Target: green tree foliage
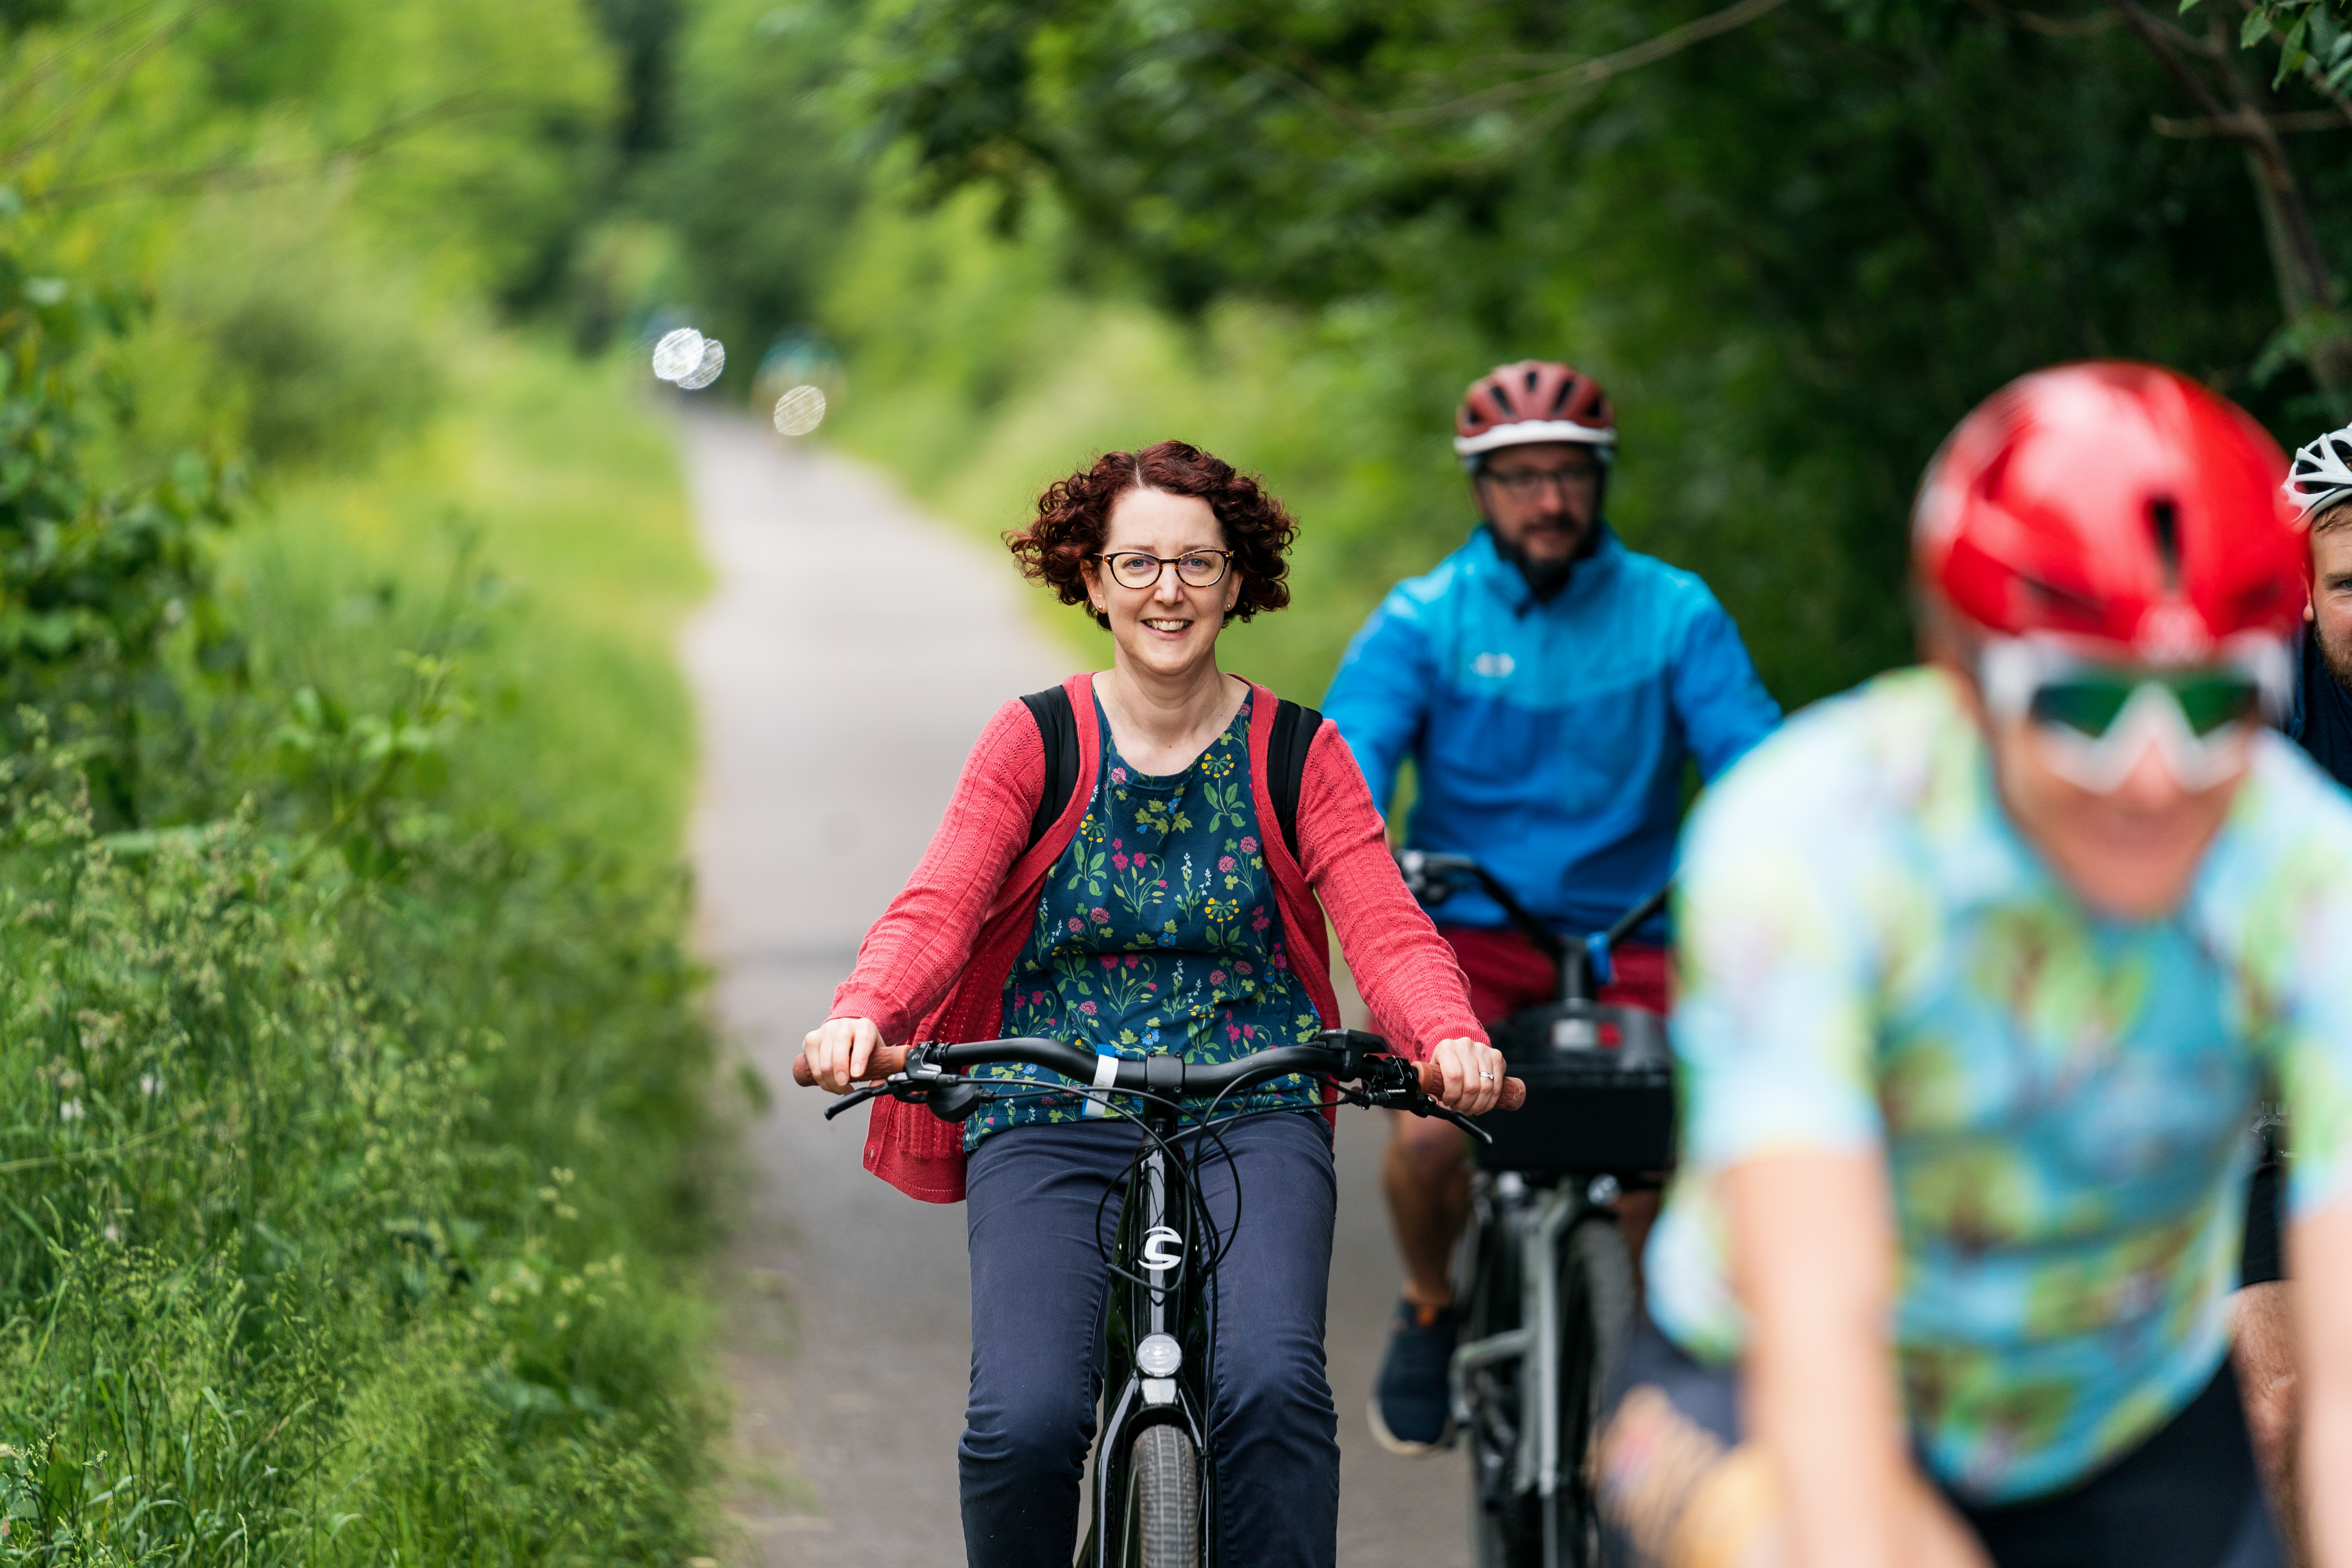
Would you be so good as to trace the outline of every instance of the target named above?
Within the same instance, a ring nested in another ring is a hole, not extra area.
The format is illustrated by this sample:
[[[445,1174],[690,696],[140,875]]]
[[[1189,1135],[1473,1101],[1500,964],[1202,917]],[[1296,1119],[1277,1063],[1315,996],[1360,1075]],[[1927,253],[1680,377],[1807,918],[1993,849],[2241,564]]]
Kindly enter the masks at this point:
[[[2004,379],[2040,363],[2088,354],[2130,354],[2188,366],[2281,419],[2294,406],[2299,374],[2258,385],[2249,372],[2280,321],[2243,163],[2225,138],[2162,139],[2149,121],[2177,93],[2159,58],[2103,11],[2032,27],[2001,8],[1883,3],[1687,5],[1364,3],[1244,5],[1196,0],[1146,5],[899,5],[875,21],[877,101],[940,183],[993,182],[1013,200],[1045,182],[1102,253],[1142,272],[1175,308],[1237,293],[1323,308],[1374,297],[1472,327],[1494,357],[1543,351],[1589,364],[1616,387],[1628,437],[1624,521],[1642,542],[1699,568],[1727,595],[1787,697],[1815,694],[1904,655],[1904,506],[1919,467],[1957,415]]]
[[[1194,323],[1206,374],[1232,368],[1217,311],[1274,305],[1297,354],[1381,356],[1375,375],[1271,373],[1285,396],[1331,397],[1326,439],[1252,440],[1235,455],[1313,496],[1350,468],[1349,550],[1374,538],[1424,563],[1457,539],[1467,515],[1444,475],[1445,409],[1461,384],[1496,360],[1543,353],[1593,369],[1617,395],[1627,446],[1612,517],[1633,541],[1704,573],[1738,614],[1780,695],[1801,701],[1906,656],[1904,515],[1919,468],[1961,412],[2007,378],[2083,354],[2145,356],[2203,375],[2295,440],[2342,414],[2332,258],[2352,247],[2340,7],[2293,0],[2237,13],[2218,43],[2201,9],[2176,18],[2126,1],[2050,8],[1920,0],[1590,1],[1568,7],[1498,0],[877,0],[777,5],[709,0],[694,24],[719,43],[689,57],[680,99],[754,102],[763,85],[830,118],[834,167],[855,170],[864,217],[828,187],[804,183],[858,237],[817,315],[846,336],[861,395],[929,395],[885,364],[960,365],[975,415],[1082,345],[1016,341],[1055,321],[980,308],[952,322],[904,259],[868,247],[901,210],[969,189],[988,192],[995,224],[1075,294],[1144,300]],[[781,246],[744,227],[718,265],[688,252],[709,303],[789,324],[787,309],[731,282]],[[678,142],[681,166],[711,168],[758,145],[721,114]],[[961,436],[902,442],[905,466],[939,472]],[[915,290],[877,310],[877,263]],[[940,205],[925,231],[945,245],[963,209]]]
[[[105,405],[98,350],[138,309],[135,301],[78,289],[63,278],[29,276],[16,255],[0,248],[0,731],[16,749],[26,744],[28,714],[44,738],[65,742],[91,782],[95,807],[110,826],[138,826],[159,803],[178,804],[173,782],[142,779],[146,735],[177,718],[177,687],[163,666],[165,640],[184,626],[197,668],[234,673],[240,655],[218,612],[204,534],[226,520],[228,500],[219,463],[184,453],[164,478],[110,484],[86,458],[91,421]]]
[[[758,362],[757,347],[781,329],[810,321],[841,258],[845,235],[865,184],[848,152],[857,137],[838,86],[839,64],[852,36],[845,14],[824,4],[771,5],[764,0],[712,0],[696,10],[683,41],[682,90],[677,98],[674,153],[658,166],[649,203],[677,235],[696,302],[709,310],[704,321],[739,351],[728,368],[731,385],[747,384]]]

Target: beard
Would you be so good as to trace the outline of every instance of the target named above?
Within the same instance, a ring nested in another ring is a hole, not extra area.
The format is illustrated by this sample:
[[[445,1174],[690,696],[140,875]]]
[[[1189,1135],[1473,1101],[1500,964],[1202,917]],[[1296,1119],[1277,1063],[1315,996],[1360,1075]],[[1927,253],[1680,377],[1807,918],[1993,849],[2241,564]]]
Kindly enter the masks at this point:
[[[2352,637],[2333,640],[2315,623],[2314,639],[2324,665],[2341,691],[2352,696]]]
[[[1521,573],[1537,602],[1548,603],[1567,589],[1578,563],[1593,553],[1599,543],[1600,527],[1597,518],[1584,525],[1584,531],[1574,550],[1566,556],[1552,560],[1535,560],[1503,534],[1499,529],[1494,530],[1497,552]]]

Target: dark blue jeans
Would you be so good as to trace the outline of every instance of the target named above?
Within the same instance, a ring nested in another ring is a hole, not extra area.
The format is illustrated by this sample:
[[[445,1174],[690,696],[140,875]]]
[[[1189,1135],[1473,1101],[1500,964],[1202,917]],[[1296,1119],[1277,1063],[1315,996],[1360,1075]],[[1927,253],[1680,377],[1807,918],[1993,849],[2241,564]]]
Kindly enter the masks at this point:
[[[1121,1200],[1105,1190],[1122,1185],[1141,1134],[1133,1122],[1111,1121],[1016,1128],[990,1136],[971,1154],[967,1177],[972,1319],[971,1389],[959,1460],[967,1560],[971,1568],[1064,1568],[1076,1552],[1082,1475],[1096,1427],[1108,1248]],[[1328,1568],[1335,1561],[1339,1458],[1336,1410],[1325,1375],[1324,1325],[1337,1191],[1328,1127],[1320,1116],[1284,1111],[1254,1116],[1223,1130],[1233,1163],[1213,1155],[1197,1171],[1218,1235],[1233,1231],[1237,1175],[1241,1225],[1216,1273],[1216,1339],[1208,1427],[1216,1459],[1224,1561],[1272,1568]]]

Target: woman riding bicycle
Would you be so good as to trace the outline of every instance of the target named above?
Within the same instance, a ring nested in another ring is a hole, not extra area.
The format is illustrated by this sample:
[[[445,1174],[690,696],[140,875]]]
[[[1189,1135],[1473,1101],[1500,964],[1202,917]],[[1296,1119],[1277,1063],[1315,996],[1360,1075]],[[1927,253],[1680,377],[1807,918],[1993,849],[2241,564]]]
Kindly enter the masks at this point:
[[[1008,540],[1025,574],[1089,608],[1114,637],[1113,668],[1064,683],[1076,722],[1077,779],[1058,816],[1032,838],[1047,787],[1045,737],[1031,706],[1009,700],[981,736],[922,862],[875,928],[803,1054],[823,1086],[844,1089],[884,1043],[1034,1035],[1132,1059],[1164,1051],[1206,1065],[1311,1038],[1338,1019],[1324,936],[1327,908],[1366,998],[1401,1051],[1443,1068],[1447,1108],[1475,1115],[1496,1104],[1504,1064],[1475,1022],[1456,961],[1402,884],[1361,774],[1328,721],[1311,739],[1298,782],[1294,849],[1271,795],[1276,695],[1217,669],[1215,640],[1226,621],[1283,607],[1293,519],[1256,481],[1198,448],[1175,441],[1108,456],[1044,491],[1033,523]],[[914,1197],[969,1204],[974,1369],[959,1468],[968,1562],[1027,1567],[1071,1558],[1100,1373],[1097,1350],[1108,1276],[1103,1240],[1139,1134],[1053,1075],[1008,1067],[1041,1087],[992,1102],[960,1128],[888,1099],[876,1102],[866,1164]],[[1202,1195],[1229,1246],[1216,1272],[1210,1421],[1224,1558],[1251,1563],[1330,1564],[1336,1556],[1339,1446],[1322,1348],[1336,1194],[1326,1093],[1296,1077],[1251,1090],[1200,1168]]]

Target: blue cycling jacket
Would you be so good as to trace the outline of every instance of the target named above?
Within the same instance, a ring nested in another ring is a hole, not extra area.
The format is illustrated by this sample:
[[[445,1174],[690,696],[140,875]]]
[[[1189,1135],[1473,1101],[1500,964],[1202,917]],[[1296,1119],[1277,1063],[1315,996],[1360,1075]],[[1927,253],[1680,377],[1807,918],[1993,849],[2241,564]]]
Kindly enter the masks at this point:
[[[1555,599],[1539,603],[1484,525],[1431,573],[1398,584],[1353,640],[1324,700],[1385,812],[1405,758],[1415,761],[1419,793],[1406,831],[1410,847],[1474,856],[1533,911],[1570,936],[1604,928],[1671,876],[1686,756],[1711,780],[1777,724],[1780,710],[1761,683],[1731,619],[1698,576],[1625,548],[1603,524],[1597,546]],[[1489,898],[1476,890],[1455,893],[1438,912],[1448,924],[1498,927],[1507,919]],[[1663,941],[1663,920],[1639,934]]]

